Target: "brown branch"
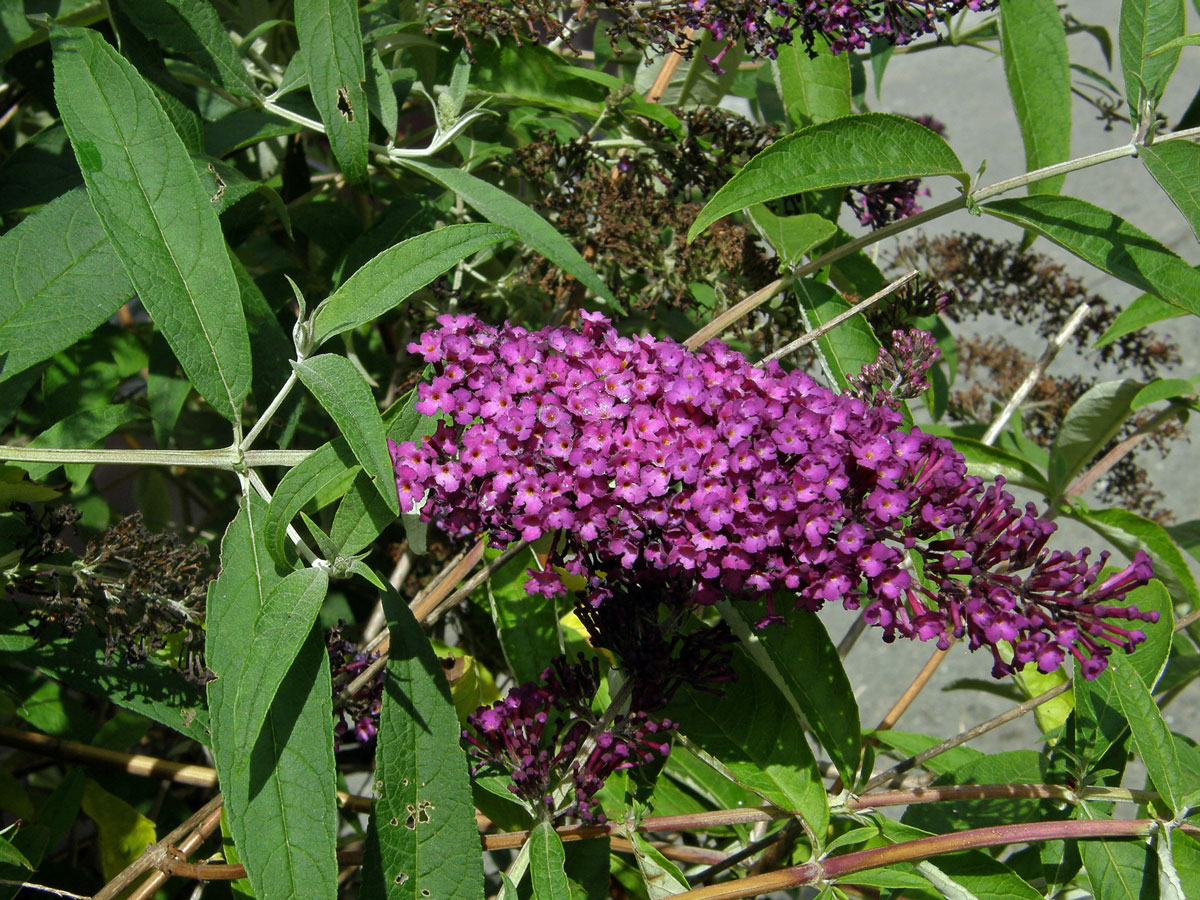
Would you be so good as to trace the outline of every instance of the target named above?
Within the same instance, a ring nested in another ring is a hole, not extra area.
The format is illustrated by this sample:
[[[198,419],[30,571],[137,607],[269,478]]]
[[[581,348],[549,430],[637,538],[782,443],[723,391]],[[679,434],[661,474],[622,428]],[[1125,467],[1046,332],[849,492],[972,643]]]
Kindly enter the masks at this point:
[[[148,846],[138,858],[110,881],[94,896],[94,900],[111,900],[119,895],[144,873],[157,866],[161,860],[169,856],[168,847],[188,835],[215,811],[219,812],[223,802],[223,797],[219,793],[179,826],[153,845]]]
[[[1079,497],[1121,459],[1132,451],[1141,440],[1150,435],[1162,425],[1179,415],[1181,409],[1173,405],[1159,413],[1116,445],[1073,483],[1065,492],[1065,496]]]
[[[167,852],[173,852],[174,858],[185,860],[199,848],[217,828],[221,821],[222,809],[218,805],[177,847],[167,846]],[[169,875],[161,870],[153,873],[140,885],[129,894],[125,900],[152,900],[160,887],[168,880]]]
[[[1067,820],[995,826],[917,839],[887,846],[838,856],[773,872],[700,888],[675,895],[675,900],[738,900],[771,892],[819,884],[871,869],[902,862],[912,862],[943,854],[987,847],[1049,840],[1136,837],[1147,835],[1158,824],[1154,819],[1137,820]],[[1182,829],[1191,834],[1200,834],[1200,828],[1184,825]]]
[[[213,768],[192,764],[179,763],[150,756],[130,754],[16,729],[0,725],[0,746],[9,746],[52,758],[61,759],[123,771],[137,776],[161,779],[196,787],[212,789],[218,786],[217,772]],[[338,791],[337,797],[341,805],[356,812],[370,812],[370,799]]]

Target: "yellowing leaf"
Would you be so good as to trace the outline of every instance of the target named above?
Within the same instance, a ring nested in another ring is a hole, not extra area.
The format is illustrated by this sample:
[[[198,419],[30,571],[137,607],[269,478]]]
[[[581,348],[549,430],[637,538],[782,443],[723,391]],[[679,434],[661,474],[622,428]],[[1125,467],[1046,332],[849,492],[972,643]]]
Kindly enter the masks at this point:
[[[105,790],[90,778],[86,783],[81,808],[96,824],[98,834],[101,864],[105,880],[111,880],[142,854],[146,847],[157,842],[155,824],[123,800]]]

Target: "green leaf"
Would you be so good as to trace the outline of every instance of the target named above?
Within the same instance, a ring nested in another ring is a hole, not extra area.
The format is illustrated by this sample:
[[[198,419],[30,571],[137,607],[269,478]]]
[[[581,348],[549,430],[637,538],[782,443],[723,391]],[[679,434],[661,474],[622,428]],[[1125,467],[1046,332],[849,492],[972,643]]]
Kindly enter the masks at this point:
[[[669,860],[637,831],[628,830],[627,835],[632,845],[635,858],[644,883],[649,900],[660,900],[687,891],[691,886],[675,864]],[[541,900],[542,895],[537,892],[535,884],[534,897]]]
[[[263,529],[266,546],[272,559],[281,566],[287,566],[287,528],[301,509],[319,494],[339,485],[350,484],[361,469],[344,438],[338,438],[318,448],[297,465],[287,471],[274,492]]]
[[[375,256],[318,306],[313,317],[313,335],[316,346],[331,337],[374,320],[398,306],[413,293],[431,282],[459,262],[480,250],[501,241],[516,238],[517,234],[510,228],[488,224],[466,224],[445,227],[409,239]]]
[[[1191,33],[1168,41],[1147,54],[1148,57],[1153,57],[1165,52],[1174,48],[1181,48],[1185,46],[1195,46],[1200,45],[1200,33]]]
[[[1180,52],[1177,47],[1154,56],[1148,55],[1164,44],[1183,35],[1185,30],[1184,0],[1122,0],[1118,44],[1126,91],[1126,98],[1134,123],[1142,117],[1141,99],[1146,96],[1153,111],[1178,61]]]
[[[1200,591],[1184,557],[1168,532],[1158,523],[1124,509],[1114,508],[1105,510],[1071,512],[1070,515],[1094,529],[1130,558],[1140,548],[1150,555],[1155,571],[1155,577],[1165,585],[1174,601],[1190,608],[1200,608]]]
[[[381,122],[390,142],[394,140],[398,129],[398,107],[395,91],[392,84],[391,75],[375,47],[369,43],[367,49],[368,56],[367,77],[365,88],[370,112]]]
[[[546,220],[520,201],[499,188],[466,172],[444,163],[434,161],[405,159],[401,163],[457,194],[469,205],[491,222],[511,228],[518,233],[525,244],[574,277],[586,288],[606,302],[609,308],[622,311],[606,285],[569,242]]]
[[[487,600],[503,652],[515,679],[519,683],[538,680],[548,661],[561,652],[558,630],[558,615],[554,598],[526,592],[527,569],[538,569],[534,552],[530,549],[519,553],[492,574],[485,586]],[[495,558],[501,551],[486,549],[485,559]]]
[[[1097,268],[1142,290],[1148,291],[1186,311],[1200,314],[1200,274],[1183,260],[1151,237],[1113,213],[1074,197],[1039,195],[990,202],[981,206],[985,212],[1022,227],[1036,231]]]
[[[724,97],[732,90],[738,67],[744,55],[744,47],[738,42],[729,43],[715,38],[705,31],[690,61],[679,67],[659,102],[666,107],[694,108],[719,106]],[[724,52],[720,67],[714,68],[708,60],[717,56]],[[665,54],[663,60],[669,59],[670,54]],[[649,69],[657,74],[655,67]]]
[[[244,314],[217,215],[201,184],[192,161],[154,95],[135,70],[93,30],[53,28],[55,96],[87,185],[89,198],[135,289],[198,391],[223,416],[234,421],[250,388],[251,356]]]
[[[334,420],[365,472],[375,483],[376,488],[394,514],[399,515],[399,503],[384,426],[370,388],[362,374],[346,357],[334,354],[324,354],[292,364],[300,379]]]
[[[796,41],[779,48],[778,57],[770,63],[774,80],[793,130],[852,114],[849,54],[843,53],[835,55],[821,42],[814,46],[817,56],[811,57],[800,41]]]
[[[1155,788],[1166,802],[1171,812],[1176,814],[1183,809],[1182,799],[1189,792],[1171,734],[1143,679],[1124,656],[1114,653],[1109,660],[1117,699],[1129,724],[1133,742]]]
[[[0,382],[7,379],[78,341],[104,322],[133,294],[133,289],[82,188],[69,191],[17,225],[0,238],[0,268],[8,274],[8,289],[0,292]]]
[[[296,0],[294,11],[301,58],[305,64],[312,96],[337,161],[350,183],[363,186],[368,180],[369,113],[365,89],[366,67],[357,4],[354,0]]]
[[[1044,496],[1050,493],[1050,487],[1041,471],[1025,458],[997,447],[984,444],[971,438],[950,434],[950,438],[955,448],[965,458],[969,473],[982,477],[989,481],[1001,475],[1010,483],[1033,490]],[[940,433],[941,429],[926,429],[932,433]]]
[[[342,556],[349,556],[357,553],[378,537],[386,527],[395,521],[395,517],[380,496],[369,477],[360,472],[356,477],[350,490],[341,501],[330,530],[330,536]]]
[[[440,664],[422,630],[405,603],[391,590],[382,596],[391,636],[377,742],[373,808],[364,859],[362,896],[368,900],[435,897],[439,900],[483,900],[483,874],[466,761],[459,746],[460,726]]]
[[[117,667],[108,659],[98,633],[82,630],[71,637],[36,643],[26,649],[4,649],[5,660],[31,666],[46,675],[91,695],[103,698],[152,719],[204,745],[208,744],[209,719],[201,691],[185,680],[179,672],[152,658],[147,660],[138,668]]]
[[[1112,746],[1121,740],[1127,729],[1126,717],[1122,714],[1117,697],[1114,672],[1107,668],[1091,681],[1084,678],[1078,660],[1074,665],[1074,692],[1075,701],[1073,751],[1088,771],[1099,765]],[[1125,665],[1136,673],[1145,685],[1152,686],[1157,683],[1165,667],[1172,643],[1173,631],[1173,613],[1171,599],[1159,581],[1153,579],[1149,584],[1128,593],[1126,603],[1145,611],[1153,610],[1159,612],[1159,621],[1155,623],[1137,623],[1147,635],[1146,643],[1140,644],[1132,655],[1125,657],[1123,651],[1115,650],[1110,660],[1121,656]]]
[[[848,375],[859,375],[863,367],[877,360],[880,345],[864,316],[857,315],[841,323],[815,342],[828,375],[835,380],[839,390],[849,389]],[[801,279],[795,283],[794,287],[805,325],[809,329],[814,329],[843,313],[851,306],[832,287],[812,279]]]
[[[750,216],[781,259],[790,265],[799,265],[801,256],[834,236],[838,230],[836,224],[816,213],[807,213],[790,216],[776,216],[763,204],[751,208]]]
[[[1069,487],[1087,463],[1111,440],[1130,413],[1130,403],[1144,385],[1129,379],[1100,383],[1087,390],[1072,406],[1064,418],[1052,445],[1048,478],[1055,497]]]
[[[706,203],[688,233],[689,243],[720,218],[747,207],[784,196],[821,189],[937,175],[952,175],[966,187],[969,179],[954,152],[935,132],[902,116],[870,113],[819,123],[779,139],[752,159]]]
[[[33,864],[6,838],[0,837],[0,864],[19,866],[28,870],[32,871],[34,868]]]
[[[1078,846],[1088,877],[1095,900],[1147,900],[1158,897],[1156,876],[1157,860],[1153,851],[1145,841],[1079,841]]]
[[[123,404],[78,412],[58,422],[38,435],[26,445],[30,448],[90,448],[117,429],[143,418],[145,413],[132,405]],[[59,466],[55,463],[35,463],[15,461],[9,464],[25,469],[33,480],[42,480]]]
[[[82,810],[95,824],[98,837],[101,868],[106,881],[114,878],[139,857],[146,848],[157,841],[155,824],[123,799],[103,789],[99,784],[89,779],[86,783],[82,801]]]
[[[281,685],[310,633],[328,589],[329,577],[325,569],[307,568],[290,574],[275,586],[264,600],[250,635],[240,671],[232,678],[237,685],[233,704],[235,750],[240,754],[249,754],[259,736],[263,723]]]
[[[609,90],[588,78],[584,70],[569,64],[553,51],[533,43],[515,44],[511,41],[493,42],[487,41],[472,47],[471,86],[473,90],[484,92],[492,102],[508,105],[545,107],[558,113],[574,114],[594,118],[602,112]]]
[[[824,785],[803,730],[803,724],[789,702],[765,673],[740,649],[734,652],[732,667],[738,676],[738,689],[717,696],[687,688],[678,693],[665,712],[666,717],[679,724],[680,731],[713,759],[716,768],[736,783],[754,792],[775,806],[801,815],[816,834],[823,834],[828,824],[828,805]]]
[[[1200,178],[1196,177],[1200,169],[1200,146],[1184,139],[1159,143],[1140,148],[1139,157],[1159,185],[1188,221],[1196,237],[1200,240]]]
[[[531,877],[534,897],[543,900],[571,900],[570,886],[564,867],[566,857],[563,844],[552,823],[543,820],[534,828],[529,837],[530,849],[529,870]]]
[[[1180,397],[1193,397],[1197,391],[1196,385],[1185,379],[1156,379],[1141,389],[1131,402],[1131,410],[1135,411],[1145,406],[1165,400],[1169,400]]]
[[[854,784],[862,751],[859,709],[850,682],[836,648],[820,620],[814,613],[800,610],[790,614],[787,627],[753,628],[753,623],[766,615],[765,603],[719,602],[718,608],[751,657],[800,714],[822,747],[828,752],[844,783]]]
[[[1145,293],[1136,298],[1124,309],[1116,317],[1105,332],[1096,342],[1095,347],[1099,349],[1130,333],[1135,332],[1156,322],[1187,315],[1187,311],[1178,306],[1161,299],[1153,293]],[[1200,268],[1193,271],[1200,272]]]
[[[250,494],[222,540],[220,575],[210,584],[207,607],[206,660],[217,678],[207,685],[212,725],[212,746],[231,833],[258,900],[302,897],[333,900],[337,893],[336,839],[338,831],[333,750],[332,688],[327,653],[321,635],[314,630],[284,678],[254,746],[248,754],[239,753],[235,740],[239,722],[235,705],[244,656],[252,643],[254,625],[272,592],[284,579],[287,571],[274,565],[266,549],[263,528],[267,510],[256,494]]]
[[[884,730],[871,733],[873,737],[885,745],[894,749],[906,757],[912,757],[940,743],[941,739],[933,736],[892,730]],[[928,760],[923,764],[923,768],[938,774],[944,774],[955,770],[974,760],[984,758],[982,752],[966,746],[959,746],[948,750],[943,753]]]
[[[1002,0],[1000,23],[1001,48],[1009,90],[1024,142],[1026,169],[1033,170],[1068,159],[1070,155],[1072,84],[1065,28],[1056,0]],[[1061,189],[1065,175],[1029,184],[1028,193],[1058,193]]]
[[[260,94],[213,5],[207,0],[125,0],[120,7],[147,36],[158,40],[166,47],[186,54],[202,69],[213,76],[214,81],[234,96],[252,100]]]

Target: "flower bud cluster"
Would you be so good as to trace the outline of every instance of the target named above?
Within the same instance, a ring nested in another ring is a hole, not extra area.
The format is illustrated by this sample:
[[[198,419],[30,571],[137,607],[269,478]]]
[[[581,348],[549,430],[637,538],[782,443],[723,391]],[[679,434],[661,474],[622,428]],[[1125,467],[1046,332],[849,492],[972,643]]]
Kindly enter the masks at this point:
[[[941,358],[941,351],[931,333],[917,329],[898,329],[892,332],[890,349],[881,346],[875,362],[865,365],[859,375],[847,377],[854,395],[875,405],[883,405],[897,410],[901,400],[919,397],[928,387],[928,370]]]
[[[602,726],[601,715],[592,708],[601,681],[597,659],[587,660],[581,653],[577,664],[568,664],[562,655],[543,671],[539,682],[529,682],[511,689],[506,697],[469,715],[463,734],[480,763],[476,771],[491,766],[511,775],[509,790],[534,807],[554,813],[557,806],[556,791],[569,784],[575,798],[568,808],[586,823],[603,822],[605,817],[595,797],[610,774],[646,765],[669,754],[667,735],[675,726],[668,720],[654,721],[642,710],[618,715]]]
[[[770,605],[780,590],[793,598],[796,606],[815,611],[828,601],[859,609],[886,635],[948,642],[958,636],[992,650],[997,677],[1032,659],[1048,672],[1070,653],[1097,675],[1113,645],[1130,649],[1146,636],[1103,623],[1113,616],[1154,621],[1155,615],[1117,606],[1126,591],[1151,577],[1145,554],[1090,595],[1101,565],[1086,566],[1087,550],[1072,555],[1044,547],[1055,526],[1016,506],[1012,496],[967,474],[965,460],[946,439],[900,429],[899,412],[823,388],[801,371],[786,372],[773,361],[760,369],[715,339],[693,354],[674,341],[620,336],[602,315],[582,313],[582,331],[488,326],[469,316],[447,316],[409,348],[434,365],[433,383],[419,385],[417,411],[444,417],[433,437],[392,447],[401,506],[457,537],[488,533],[493,546],[558,533],[554,562],[575,574],[651,569],[688,587],[690,603],[709,603],[727,594],[764,597],[771,611],[765,621],[782,620]],[[532,572],[529,589],[550,595],[565,591],[557,573]],[[909,550],[923,559],[924,583],[910,569]],[[1017,657],[1006,661],[1000,642],[1014,643]]]
[[[369,744],[374,740],[378,727],[383,688],[383,672],[373,679],[352,696],[342,696],[341,708],[337,709],[334,731],[335,751],[348,741]],[[345,622],[340,622],[326,632],[326,644],[334,686],[335,697],[339,697],[339,688],[353,681],[378,657],[377,653],[364,653],[352,642],[343,637],[342,632]]]
[[[917,196],[929,193],[928,189],[920,189],[920,179],[907,179],[897,181],[877,183],[847,188],[844,201],[852,209],[861,225],[874,230],[921,212],[923,208],[916,203]]]

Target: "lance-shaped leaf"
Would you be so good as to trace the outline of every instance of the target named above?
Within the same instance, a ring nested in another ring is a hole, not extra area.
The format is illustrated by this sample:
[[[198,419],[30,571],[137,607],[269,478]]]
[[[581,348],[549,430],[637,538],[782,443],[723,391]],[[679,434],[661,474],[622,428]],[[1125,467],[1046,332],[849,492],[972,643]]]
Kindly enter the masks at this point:
[[[1108,840],[1104,841],[1079,841],[1078,847],[1095,900],[1146,900],[1158,897],[1156,879],[1156,857],[1153,849],[1143,841],[1128,841]]]
[[[1089,460],[1103,448],[1114,435],[1131,412],[1130,404],[1141,388],[1141,383],[1128,379],[1097,384],[1084,393],[1072,406],[1064,418],[1051,448],[1049,480],[1054,491],[1060,492],[1068,487]]]
[[[360,472],[339,505],[329,534],[340,555],[347,556],[357,553],[382,533],[385,528],[395,521],[395,516],[381,497],[368,476]]]
[[[287,528],[302,508],[320,494],[333,492],[352,483],[360,469],[345,438],[337,438],[314,451],[300,463],[288,470],[275,490],[263,527],[264,540],[270,556],[278,565],[286,565]]]
[[[399,515],[399,502],[383,422],[366,379],[346,357],[334,354],[323,354],[294,364],[296,374],[334,420],[366,473],[375,483],[376,488],[394,514]]]
[[[1064,24],[1056,0],[1001,0],[1001,47],[1009,90],[1024,142],[1026,169],[1033,170],[1068,159],[1070,154],[1071,112],[1072,101],[1070,64]],[[1066,176],[1030,183],[1029,193],[1058,193]]]
[[[1200,160],[1200,145],[1184,140],[1162,142],[1140,149],[1139,157],[1159,185],[1188,221],[1195,235],[1200,239]]]
[[[243,657],[241,672],[233,678],[238,687],[234,698],[235,748],[239,754],[250,754],[278,690],[309,635],[328,589],[329,577],[326,569],[306,568],[290,574],[275,586],[265,600],[254,623],[247,650]]]
[[[1099,348],[1113,342],[1127,334],[1134,332],[1156,322],[1187,315],[1187,311],[1176,305],[1166,302],[1153,293],[1144,293],[1135,299],[1118,314],[1103,335],[1097,341],[1094,347]]]
[[[258,97],[258,90],[212,3],[207,0],[125,0],[120,7],[145,35],[160,41],[163,45],[187,55],[229,93],[247,99]]]
[[[1200,274],[1182,259],[1147,234],[1110,211],[1073,197],[1038,195],[994,201],[983,205],[982,209],[989,214],[1039,233],[1103,271],[1189,312],[1200,314]]]
[[[775,83],[793,128],[797,129],[852,114],[850,55],[845,53],[834,55],[827,46],[814,46],[818,56],[812,58],[799,41],[779,48],[778,56],[771,64]]]
[[[284,900],[298,897],[331,900],[337,895],[336,841],[338,829],[334,769],[332,689],[327,652],[320,634],[312,632],[286,674],[250,753],[238,753],[235,739],[239,720],[235,702],[245,654],[251,649],[255,623],[272,592],[284,579],[287,571],[275,566],[266,550],[262,529],[266,513],[265,502],[250,494],[222,540],[220,576],[210,585],[207,605],[206,660],[217,679],[207,685],[215,762],[225,800],[228,825],[258,900]]]
[[[689,243],[720,218],[747,207],[784,196],[821,189],[939,175],[952,175],[966,187],[969,180],[954,152],[935,132],[911,120],[897,115],[868,113],[817,124],[780,139],[753,158],[710,199],[687,233]]]
[[[1154,786],[1173,813],[1182,811],[1182,800],[1195,786],[1186,784],[1175,747],[1174,740],[1144,681],[1126,658],[1115,653],[1108,662],[1113,671],[1113,683],[1117,699],[1129,724],[1133,742]]]
[[[605,301],[609,307],[620,311],[620,307],[606,285],[572,245],[544,218],[514,197],[497,187],[455,167],[436,161],[404,159],[399,162],[463,197],[464,201],[492,223],[512,228],[526,245],[577,279],[589,290]]]
[[[317,307],[313,320],[314,341],[318,345],[333,336],[372,321],[398,306],[414,292],[427,285],[458,262],[499,241],[516,238],[517,234],[511,228],[489,224],[465,224],[445,227],[409,239],[375,256]]]
[[[535,827],[528,838],[530,846],[529,868],[533,889],[533,897],[546,900],[571,900],[572,894],[569,881],[564,868],[566,858],[563,844],[552,823],[544,820]]]
[[[368,106],[365,88],[366,66],[357,3],[353,0],[296,0],[294,11],[301,58],[304,62],[313,99],[338,163],[351,183],[364,184],[367,180],[369,124]]]
[[[844,321],[815,342],[823,364],[841,390],[849,389],[848,376],[858,375],[863,367],[876,361],[881,346],[864,316],[858,315]],[[851,306],[834,289],[813,279],[801,279],[796,282],[794,288],[804,322],[807,328],[814,330],[845,311]]]
[[[89,198],[135,289],[197,390],[222,416],[234,421],[251,384],[251,357],[245,317],[219,221],[188,154],[147,83],[95,30],[53,28],[55,97],[87,186]]]
[[[0,237],[0,271],[7,273],[8,290],[0,291],[0,382],[74,344],[109,318],[133,293],[132,287],[89,202],[86,191],[80,188],[61,196]]]
[[[795,611],[786,628],[753,629],[753,623],[766,614],[765,604],[721,603],[718,608],[753,660],[780,690],[810,727],[819,744],[828,752],[844,783],[853,784],[857,773],[861,751],[861,736],[859,710],[852,688],[836,648],[818,617],[811,612]]]
[[[1185,26],[1184,0],[1122,0],[1119,33],[1119,55],[1124,76],[1127,103],[1135,122],[1141,117],[1140,99],[1145,95],[1153,108],[1161,96],[1168,80],[1176,66],[1180,55],[1180,49],[1176,47],[1151,55],[1156,50],[1184,34]]]
[[[441,666],[422,630],[405,603],[391,590],[382,596],[391,638],[377,742],[373,809],[364,857],[362,897],[366,900],[420,900],[431,897],[441,900],[483,900],[483,874],[466,760],[459,746],[461,729]]]
[[[1077,511],[1068,514],[1095,530],[1130,558],[1139,548],[1150,554],[1156,578],[1162,581],[1175,601],[1193,608],[1200,606],[1200,590],[1180,550],[1167,530],[1160,524],[1130,511],[1118,507],[1103,510]]]

